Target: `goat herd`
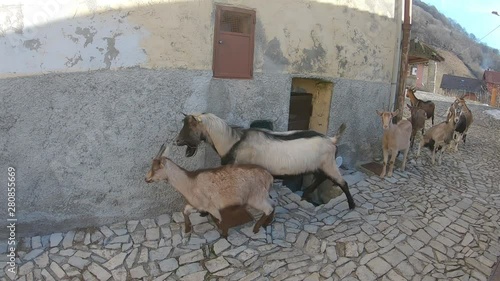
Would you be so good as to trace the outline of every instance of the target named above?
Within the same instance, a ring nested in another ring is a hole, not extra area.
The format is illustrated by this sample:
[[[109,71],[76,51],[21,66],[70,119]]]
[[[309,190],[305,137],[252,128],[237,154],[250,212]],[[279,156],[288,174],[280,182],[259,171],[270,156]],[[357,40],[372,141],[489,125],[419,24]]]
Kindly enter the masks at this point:
[[[382,142],[383,154],[383,167],[380,176],[383,178],[386,174],[386,168],[389,154],[391,154],[390,166],[387,175],[392,176],[395,159],[401,150],[404,154],[401,170],[405,170],[405,166],[408,152],[413,146],[416,133],[421,129],[422,137],[416,155],[419,158],[422,147],[428,147],[432,152],[432,164],[435,164],[435,156],[438,151],[439,155],[438,163],[441,164],[442,157],[447,145],[450,149],[454,145],[454,152],[458,151],[458,146],[461,140],[465,143],[468,130],[473,120],[472,113],[466,104],[464,97],[456,98],[447,111],[447,115],[446,120],[434,126],[434,118],[435,104],[431,101],[423,101],[415,97],[415,88],[410,88],[406,91],[412,105],[407,105],[410,110],[411,115],[410,120],[401,120],[396,124],[392,124],[392,118],[398,114],[399,110],[392,112],[376,112],[381,116],[384,130]],[[433,126],[424,133],[425,123],[430,118]]]
[[[228,228],[238,224],[230,220],[250,221],[251,217],[246,209],[247,205],[264,213],[254,226],[253,232],[257,233],[261,226],[265,227],[273,221],[276,202],[272,200],[269,194],[274,178],[305,174],[314,174],[314,180],[304,191],[302,198],[307,200],[320,184],[328,179],[340,187],[345,195],[350,209],[355,209],[355,204],[346,182],[343,178],[335,162],[337,150],[336,146],[346,127],[342,123],[334,137],[329,137],[314,131],[299,131],[277,132],[256,128],[243,129],[231,127],[222,119],[210,113],[192,115],[185,115],[182,128],[175,140],[176,146],[186,146],[185,157],[191,157],[196,154],[199,145],[203,142],[210,144],[221,158],[221,166],[215,168],[187,171],[168,158],[168,149],[164,143],[152,161],[152,165],[146,176],[146,182],[168,181],[185,199],[187,203],[183,211],[186,233],[191,231],[190,213],[199,212],[202,217],[210,214],[221,231],[223,237],[227,237]],[[400,150],[405,152],[401,170],[404,170],[408,152],[412,146],[418,129],[422,131],[422,137],[417,154],[417,158],[423,145],[432,149],[432,161],[434,165],[435,153],[441,151],[439,163],[445,146],[455,142],[455,150],[458,150],[458,142],[463,139],[464,144],[468,128],[472,122],[472,115],[463,98],[457,98],[447,111],[447,120],[430,128],[424,133],[425,120],[431,118],[434,126],[434,113],[435,105],[430,101],[422,101],[414,96],[415,89],[408,89],[407,94],[411,102],[411,120],[402,120],[392,125],[392,118],[400,112],[376,112],[381,116],[384,130],[382,143],[384,160],[383,170],[380,176],[384,178],[389,152],[391,156],[388,176],[392,175],[395,159]]]

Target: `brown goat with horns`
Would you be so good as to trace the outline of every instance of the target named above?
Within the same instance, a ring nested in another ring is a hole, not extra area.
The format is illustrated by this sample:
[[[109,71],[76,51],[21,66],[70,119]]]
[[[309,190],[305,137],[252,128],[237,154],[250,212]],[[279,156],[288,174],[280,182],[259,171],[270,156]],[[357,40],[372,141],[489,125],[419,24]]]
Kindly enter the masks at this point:
[[[273,182],[273,177],[268,171],[256,165],[227,165],[214,168],[192,171],[188,171],[178,166],[171,160],[163,155],[166,149],[164,143],[159,152],[153,160],[152,166],[145,179],[148,183],[166,180],[178,191],[182,194],[187,202],[183,212],[185,220],[185,232],[191,232],[191,223],[189,219],[190,214],[197,211],[205,211],[212,215],[216,220],[217,225],[221,228],[223,237],[227,237],[228,226],[221,214],[221,210],[226,210],[235,207],[248,205],[264,213],[254,226],[253,232],[257,233],[261,226],[266,226],[272,221],[274,213],[274,202],[270,199],[269,192]]]

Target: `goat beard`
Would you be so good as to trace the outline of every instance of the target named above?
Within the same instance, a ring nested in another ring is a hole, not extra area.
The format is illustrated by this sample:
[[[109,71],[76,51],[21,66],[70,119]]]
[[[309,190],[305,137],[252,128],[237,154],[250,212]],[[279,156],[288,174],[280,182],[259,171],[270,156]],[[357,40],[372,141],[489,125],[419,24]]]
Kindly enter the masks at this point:
[[[185,155],[186,157],[190,157],[194,156],[197,152],[198,147],[196,146],[191,146],[187,145],[186,148]]]

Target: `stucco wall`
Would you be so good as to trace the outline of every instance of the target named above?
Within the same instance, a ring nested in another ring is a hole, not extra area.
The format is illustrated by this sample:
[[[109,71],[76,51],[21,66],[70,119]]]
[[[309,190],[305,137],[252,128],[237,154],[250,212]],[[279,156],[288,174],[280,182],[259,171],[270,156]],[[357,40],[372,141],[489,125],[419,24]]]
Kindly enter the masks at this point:
[[[211,73],[206,71],[129,69],[116,71],[95,71],[83,75],[79,73],[53,74],[31,77],[12,78],[0,80],[0,92],[9,95],[2,94],[0,117],[1,122],[0,157],[1,168],[6,171],[8,165],[17,168],[17,210],[19,234],[34,233],[44,233],[73,228],[108,223],[112,221],[148,217],[167,212],[180,211],[183,205],[177,192],[163,183],[145,184],[144,179],[152,158],[163,141],[173,139],[182,126],[182,111],[200,112],[205,111],[216,112],[233,124],[249,127],[247,121],[262,118],[276,119],[277,128],[283,131],[287,120],[275,116],[288,116],[284,111],[286,100],[272,97],[276,93],[288,93],[290,80],[285,76],[258,76],[244,84],[220,84],[211,79]],[[184,157],[184,149],[173,146],[172,157],[179,165],[192,169],[205,167],[203,148],[193,159]],[[233,93],[243,92],[244,100]],[[1,177],[6,181],[6,174]]]
[[[135,218],[150,217],[161,213],[180,210],[181,204],[178,194],[161,184],[149,186],[142,181],[152,158],[163,140],[172,139],[181,127],[181,112],[212,112],[236,125],[247,126],[254,119],[273,119],[277,130],[286,130],[292,77],[310,77],[331,81],[334,85],[327,133],[332,134],[343,121],[349,126],[341,148],[347,165],[353,165],[357,160],[371,158],[373,144],[378,142],[379,135],[369,133],[377,124],[366,116],[384,102],[388,104],[395,45],[394,1],[284,1],[215,1],[257,10],[254,68],[254,80],[213,79],[211,74],[214,16],[214,1],[185,1],[108,0],[86,1],[53,0],[48,2],[10,0],[0,5],[0,13],[6,20],[0,23],[0,53],[6,54],[0,68],[0,147],[0,162],[4,171],[9,164],[18,168],[19,235],[50,232]],[[174,149],[174,159],[187,168],[216,165],[216,161],[202,150],[194,159],[185,159],[182,149]]]
[[[76,2],[67,0],[37,1],[10,0],[11,4],[3,4],[0,9],[6,20],[0,24],[0,51],[6,54],[6,61],[0,67],[1,75],[25,75],[65,71],[81,71],[138,66],[145,68],[180,68],[200,70],[210,70],[212,65],[214,18],[214,3],[231,5],[257,10],[254,72],[303,73],[372,81],[390,81],[396,34],[394,0],[358,1],[253,0],[213,1],[185,0],[181,1],[105,0]]]

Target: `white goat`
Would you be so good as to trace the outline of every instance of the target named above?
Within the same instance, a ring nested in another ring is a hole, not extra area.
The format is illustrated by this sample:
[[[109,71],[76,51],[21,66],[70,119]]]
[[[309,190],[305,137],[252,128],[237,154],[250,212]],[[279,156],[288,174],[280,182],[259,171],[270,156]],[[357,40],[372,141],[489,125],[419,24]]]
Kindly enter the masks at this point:
[[[176,139],[176,145],[187,145],[186,156],[190,157],[195,153],[198,146],[203,140],[211,144],[222,158],[222,164],[255,164],[267,169],[274,177],[315,173],[315,181],[304,192],[303,198],[307,198],[324,180],[328,179],[340,186],[347,198],[349,209],[355,208],[355,203],[349,191],[347,182],[343,179],[335,163],[336,144],[345,130],[345,124],[342,124],[334,137],[329,137],[314,131],[301,131],[275,132],[263,129],[247,129],[242,132],[237,132],[229,126],[221,119],[210,113],[196,115],[186,115],[183,126]]]
[[[436,125],[427,130],[421,140],[417,153],[416,157],[418,158],[420,156],[421,148],[425,146],[432,150],[432,164],[435,164],[435,155],[437,151],[441,152],[438,160],[438,164],[441,164],[442,156],[444,152],[444,148],[446,145],[450,145],[451,140],[452,141],[456,123],[455,114],[456,114],[455,110],[449,110],[447,116],[447,120]]]
[[[379,116],[381,116],[383,127],[383,137],[382,141],[383,157],[383,168],[380,177],[384,178],[386,174],[386,168],[389,154],[391,154],[391,159],[389,163],[390,167],[387,176],[391,177],[393,173],[394,163],[399,151],[404,151],[404,156],[401,168],[404,172],[408,152],[410,148],[410,141],[412,134],[412,123],[407,120],[400,120],[395,126],[392,122],[393,117],[399,114],[399,108],[395,112],[382,112],[376,111]]]
[[[185,232],[191,232],[191,223],[188,216],[195,211],[202,211],[207,212],[217,219],[217,224],[222,230],[222,235],[227,238],[227,223],[222,220],[221,210],[239,206],[250,206],[264,213],[254,226],[253,232],[257,233],[262,225],[266,226],[272,221],[274,213],[274,202],[270,199],[269,191],[273,183],[273,177],[267,170],[255,165],[228,165],[215,168],[192,171],[187,171],[177,165],[167,157],[163,156],[166,148],[164,143],[157,155],[153,160],[152,166],[145,179],[149,183],[164,180],[168,181],[177,191],[181,193],[187,202],[183,212],[185,220]]]

